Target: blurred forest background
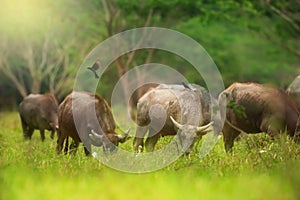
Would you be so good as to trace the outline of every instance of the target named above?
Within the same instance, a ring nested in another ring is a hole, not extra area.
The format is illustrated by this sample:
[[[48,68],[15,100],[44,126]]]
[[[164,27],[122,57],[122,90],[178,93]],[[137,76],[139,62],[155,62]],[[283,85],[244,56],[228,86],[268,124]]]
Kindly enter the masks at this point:
[[[269,83],[285,89],[300,72],[300,0],[221,0],[217,1],[203,0],[109,0],[66,0],[62,1],[40,0],[2,0],[0,10],[0,110],[13,110],[25,95],[32,93],[40,93],[53,92],[60,102],[72,89],[75,77],[80,65],[85,57],[95,46],[114,34],[133,28],[148,26],[164,27],[179,31],[193,38],[203,46],[215,62],[221,73],[226,87],[234,81],[254,81],[262,83]],[[193,72],[192,67],[184,60],[167,52],[149,49],[137,52],[132,52],[119,58],[107,70],[101,79],[100,86],[97,92],[108,99],[117,80],[129,69],[137,65],[154,62],[171,66],[183,73],[190,83],[204,84],[200,76]]]

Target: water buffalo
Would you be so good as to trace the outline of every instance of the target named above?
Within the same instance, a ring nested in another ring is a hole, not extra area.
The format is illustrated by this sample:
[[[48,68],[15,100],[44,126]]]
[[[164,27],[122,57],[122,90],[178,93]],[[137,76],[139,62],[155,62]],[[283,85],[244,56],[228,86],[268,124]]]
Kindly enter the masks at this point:
[[[234,83],[219,95],[219,103],[222,105],[227,105],[226,114],[224,109],[221,109],[222,116],[226,117],[223,129],[224,143],[226,152],[231,151],[234,144],[234,140],[241,132],[250,133],[257,133],[264,132],[273,137],[279,136],[278,135],[286,130],[288,135],[293,136],[299,131],[299,112],[298,112],[295,104],[285,92],[273,87],[255,83]]]
[[[109,106],[105,99],[96,94],[85,92],[73,92],[69,94],[59,106],[58,112],[58,116],[59,128],[58,132],[57,149],[56,147],[57,154],[60,154],[62,150],[64,142],[67,137],[71,137],[74,141],[73,150],[75,153],[80,142],[84,142],[84,149],[87,156],[91,151],[91,145],[98,146],[103,146],[104,150],[113,151],[118,145],[119,142],[123,143],[130,138],[127,132],[121,135],[115,134],[115,122]]]
[[[300,111],[300,75],[298,76],[294,79],[294,80],[289,86],[287,90],[287,92],[289,95],[295,102],[297,106],[299,111]]]
[[[168,85],[162,84],[149,90],[139,99],[137,107],[137,125],[138,125],[133,143],[133,148],[135,152],[142,151],[144,144],[144,138],[147,132],[149,131],[145,144],[146,150],[150,152],[154,150],[155,145],[161,136],[176,135],[178,130],[180,130],[178,136],[184,152],[189,152],[195,141],[208,132],[208,128],[212,124],[210,110],[211,112],[210,96],[208,92],[203,88],[194,84],[187,87],[183,85]]]
[[[40,130],[41,139],[43,142],[45,138],[44,131],[46,129],[51,131],[51,137],[53,140],[56,129],[58,125],[58,119],[57,114],[58,104],[56,99],[53,94],[31,94],[26,97],[23,100],[19,105],[19,112],[21,120],[24,138],[27,139],[31,139],[31,138],[35,128]]]

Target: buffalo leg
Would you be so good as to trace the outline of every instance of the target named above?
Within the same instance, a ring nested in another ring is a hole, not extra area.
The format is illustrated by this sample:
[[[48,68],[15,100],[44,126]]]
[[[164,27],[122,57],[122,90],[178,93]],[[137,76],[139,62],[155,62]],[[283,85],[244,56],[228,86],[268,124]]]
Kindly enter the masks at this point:
[[[91,145],[89,145],[89,147],[84,146],[85,155],[87,156],[90,155],[91,149]]]
[[[31,139],[34,131],[34,129],[30,127],[29,126],[27,134],[29,139]]]
[[[66,137],[65,141],[64,154],[67,155],[68,154],[69,146],[69,137]]]
[[[82,141],[84,145],[84,151],[86,156],[88,156],[92,150],[90,140],[89,142],[86,138],[85,140],[82,140]]]
[[[78,149],[79,143],[80,142],[78,142],[73,139],[73,140],[70,146],[70,154],[71,152],[74,156],[75,155]]]
[[[278,118],[276,118],[276,114],[275,116],[269,117],[264,117],[264,118],[261,123],[260,127],[261,131],[262,131],[266,133],[274,139],[274,138],[278,138],[280,134],[280,130],[284,130],[284,125],[282,124],[282,120],[278,120]]]
[[[31,137],[28,132],[29,132],[29,127],[26,127],[23,132],[24,139],[26,140],[31,139]]]
[[[151,152],[154,151],[154,148],[160,136],[161,135],[157,133],[153,135],[153,131],[154,132],[151,128],[149,131],[149,135],[152,137],[148,137],[146,140],[145,144],[147,152]]]
[[[45,139],[45,134],[44,130],[40,130],[40,132],[41,140],[44,141]]]
[[[58,134],[59,136],[57,142],[56,152],[58,156],[60,153],[61,153],[65,139],[66,139],[66,136],[62,134]]]
[[[144,138],[148,130],[148,127],[144,127],[138,126],[136,130],[136,134],[133,142],[133,148],[134,152],[138,152],[139,146],[143,147],[144,145]]]
[[[28,134],[28,130],[29,128],[22,117],[20,117],[21,119],[22,128],[23,132],[24,139],[30,139]]]
[[[54,139],[55,131],[53,130],[51,130],[51,133],[50,138],[53,139]]]
[[[236,137],[237,138],[240,133],[239,131],[234,129],[231,127],[225,122],[223,129],[223,136],[225,149],[227,153],[233,152],[232,151],[232,149],[234,145],[234,141]]]

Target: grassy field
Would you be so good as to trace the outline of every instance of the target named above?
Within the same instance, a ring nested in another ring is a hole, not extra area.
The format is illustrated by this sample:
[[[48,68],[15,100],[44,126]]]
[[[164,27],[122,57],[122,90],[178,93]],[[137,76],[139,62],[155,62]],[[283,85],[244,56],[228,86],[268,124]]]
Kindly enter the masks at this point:
[[[36,130],[31,141],[24,141],[22,134],[19,118],[16,112],[0,113],[0,199],[113,199],[273,199],[300,199],[300,160],[299,155],[300,151],[299,146],[284,136],[281,140],[271,141],[265,134],[243,137],[235,145],[234,153],[230,155],[225,154],[222,140],[219,141],[211,153],[201,160],[197,156],[197,146],[189,157],[183,156],[171,165],[159,171],[143,174],[129,174],[116,171],[105,166],[92,157],[85,157],[81,146],[77,155],[73,156],[55,155],[56,139],[51,141],[49,132],[47,132],[45,142],[41,143],[39,134]],[[132,140],[121,147],[130,150]]]

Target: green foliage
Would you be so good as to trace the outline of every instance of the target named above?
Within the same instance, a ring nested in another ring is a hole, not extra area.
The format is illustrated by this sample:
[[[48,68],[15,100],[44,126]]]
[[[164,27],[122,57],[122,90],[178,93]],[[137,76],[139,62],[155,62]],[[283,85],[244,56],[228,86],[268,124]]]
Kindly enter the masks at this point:
[[[193,18],[186,22],[179,24],[176,29],[188,35],[200,43],[210,55],[215,62],[222,75],[225,85],[229,85],[233,82],[237,81],[244,82],[251,81],[263,83],[270,83],[280,87],[286,87],[294,78],[299,72],[298,68],[294,67],[299,60],[299,58],[277,45],[260,37],[255,33],[235,24],[227,22],[212,22],[209,24],[203,24],[201,16],[196,18]]]
[[[51,140],[47,132],[45,142],[40,141],[39,133],[35,132],[31,141],[24,141],[21,131],[21,126],[17,113],[6,113],[0,113],[0,154],[1,158],[0,167],[0,188],[5,188],[0,195],[0,199],[53,199],[53,195],[58,199],[79,199],[83,198],[120,199],[124,198],[137,199],[197,199],[201,198],[210,199],[265,199],[296,199],[300,198],[299,187],[300,180],[298,169],[300,165],[299,158],[299,146],[287,137],[273,141],[267,135],[261,134],[249,136],[243,136],[235,144],[233,155],[226,155],[224,149],[222,140],[219,140],[210,154],[200,160],[197,153],[201,143],[196,146],[189,156],[183,156],[169,166],[156,172],[137,175],[118,172],[103,165],[91,157],[86,157],[81,146],[76,156],[55,156],[56,140]],[[166,137],[160,140],[158,147],[167,143],[170,138]],[[121,147],[131,152],[130,140],[126,145]]]
[[[236,102],[235,100],[231,100],[227,105],[227,109],[229,109],[233,111],[239,118],[245,118],[247,117],[245,112],[245,108],[244,106],[237,103]]]
[[[190,0],[186,1],[176,0],[165,1],[159,0],[124,0],[108,1],[113,2],[119,12],[115,14],[120,16],[113,26],[122,25],[118,31],[144,26],[149,16],[148,26],[159,26],[177,30],[193,38],[205,48],[217,65],[221,73],[226,86],[236,81],[244,82],[251,81],[263,83],[271,83],[277,86],[284,88],[300,73],[298,64],[300,59],[296,54],[299,48],[299,35],[296,28],[271,9],[270,5],[286,13],[295,24],[299,26],[299,20],[297,16],[299,5],[296,0],[289,1],[277,0],[267,4],[268,1],[256,1],[242,0],[196,1]],[[2,49],[8,54],[8,60],[15,74],[19,74],[24,80],[25,86],[29,89],[33,79],[28,77],[29,71],[25,68],[29,65],[23,58],[27,51],[28,44],[33,47],[35,53],[42,51],[45,34],[49,34],[51,51],[50,56],[56,58],[65,53],[68,61],[68,76],[73,78],[87,53],[100,42],[107,38],[106,21],[105,11],[102,0],[82,1],[44,1],[30,0],[24,3],[5,0],[1,2],[0,13],[0,27],[1,39],[0,45],[7,43]],[[195,71],[191,65],[181,58],[161,51],[155,51],[151,61],[168,65],[185,75],[189,82],[205,85],[204,81]],[[109,100],[113,88],[118,79],[117,67],[113,64],[104,75],[97,91],[103,96]],[[6,81],[1,87],[14,97],[18,95],[11,81]],[[144,64],[147,51],[138,53],[132,66]],[[42,92],[48,92],[49,76],[42,80]],[[56,82],[65,78],[57,73]],[[3,96],[3,102],[11,97]],[[6,80],[1,72],[0,79]],[[70,87],[64,91],[69,93]],[[0,107],[7,107],[1,103]],[[53,70],[48,74],[54,74]]]

